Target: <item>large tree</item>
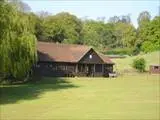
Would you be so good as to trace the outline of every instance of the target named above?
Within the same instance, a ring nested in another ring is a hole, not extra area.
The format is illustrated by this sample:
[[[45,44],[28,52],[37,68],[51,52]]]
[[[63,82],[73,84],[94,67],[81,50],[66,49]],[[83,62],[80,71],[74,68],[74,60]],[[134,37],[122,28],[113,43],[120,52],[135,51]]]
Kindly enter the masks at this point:
[[[149,12],[148,11],[144,11],[140,13],[137,20],[139,25],[140,26],[146,22],[149,22],[151,18],[151,16]]]
[[[12,5],[16,6],[17,10],[22,11],[20,12],[25,12],[26,13],[31,12],[31,8],[27,3],[23,2],[20,0],[8,0]]]
[[[17,10],[17,9],[7,2],[0,2],[0,60],[0,71],[19,80],[20,79],[24,77],[30,70],[32,66],[36,59],[36,38],[32,31],[33,30],[31,25],[30,24],[28,16],[26,16],[22,13]]]
[[[79,19],[75,16],[65,12],[61,12],[63,13],[59,13],[53,16],[46,17],[44,20],[44,25],[43,23],[44,29],[44,34],[47,38],[47,41],[59,42],[72,43],[77,43],[78,40],[79,42],[81,30],[82,28],[82,24],[80,19]]]
[[[144,25],[139,31],[139,38],[141,41],[141,48],[144,52],[148,52],[158,50],[160,50],[160,16],[155,17],[152,21],[151,21]]]
[[[103,52],[106,47],[114,47],[115,39],[115,37],[113,33],[113,29],[114,29],[112,24],[106,24],[102,21],[95,21],[91,20],[88,20],[84,21],[82,33],[83,38],[82,36],[83,45],[84,44],[90,45],[92,46],[98,49],[98,50]]]
[[[110,23],[116,23],[120,22],[125,23],[131,23],[131,19],[129,13],[128,15],[116,16],[110,17],[108,21]]]
[[[137,40],[136,45],[140,49],[145,52],[149,52],[151,51],[158,50],[160,47],[160,35],[159,37],[160,31],[159,33],[160,29],[160,18],[159,16],[155,17],[152,21],[151,18],[151,16],[149,12],[148,11],[144,11],[140,13],[138,19],[137,18],[139,25],[139,26],[137,30],[138,36]]]
[[[120,18],[117,16],[112,16],[114,17],[110,17],[108,21],[110,23],[116,23],[120,21]]]
[[[115,33],[116,37],[117,47],[134,47],[136,40],[136,30],[133,25],[132,25],[128,23],[124,23],[120,22],[116,24],[115,25]]]

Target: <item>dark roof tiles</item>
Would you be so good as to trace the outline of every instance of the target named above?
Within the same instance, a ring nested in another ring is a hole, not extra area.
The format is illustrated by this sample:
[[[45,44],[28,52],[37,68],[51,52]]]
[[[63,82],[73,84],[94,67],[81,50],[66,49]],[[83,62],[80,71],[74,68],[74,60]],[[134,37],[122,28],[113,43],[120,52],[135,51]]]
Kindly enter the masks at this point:
[[[38,42],[38,45],[37,45],[39,60],[42,61],[46,61],[63,62],[71,62],[75,63],[79,61],[79,60],[92,48],[84,45],[65,44],[60,44],[48,42]],[[101,54],[99,54],[99,55],[105,63],[112,63],[112,61],[107,57]]]

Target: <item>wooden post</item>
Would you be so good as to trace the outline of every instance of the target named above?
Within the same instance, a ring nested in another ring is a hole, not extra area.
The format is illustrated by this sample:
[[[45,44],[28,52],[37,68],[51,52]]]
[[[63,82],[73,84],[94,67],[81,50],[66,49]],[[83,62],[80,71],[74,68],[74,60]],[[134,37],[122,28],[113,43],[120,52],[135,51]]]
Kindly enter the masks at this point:
[[[76,64],[76,73],[78,73],[78,64]]]
[[[95,63],[94,65],[93,69],[94,68],[93,72],[93,76],[95,76]]]

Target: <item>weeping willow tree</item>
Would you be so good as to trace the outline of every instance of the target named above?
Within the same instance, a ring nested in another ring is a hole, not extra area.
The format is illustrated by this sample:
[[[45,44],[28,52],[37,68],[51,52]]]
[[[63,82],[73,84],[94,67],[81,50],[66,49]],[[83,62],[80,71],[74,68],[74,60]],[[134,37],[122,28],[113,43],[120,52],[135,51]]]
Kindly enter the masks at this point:
[[[1,1],[0,4],[0,72],[13,77],[17,79],[18,80],[25,77],[26,75],[30,70],[32,66],[35,62],[37,57],[36,46],[36,38],[32,31],[32,27],[28,18],[28,16],[24,15],[24,13],[19,12],[16,8],[16,7],[12,5],[7,2]]]

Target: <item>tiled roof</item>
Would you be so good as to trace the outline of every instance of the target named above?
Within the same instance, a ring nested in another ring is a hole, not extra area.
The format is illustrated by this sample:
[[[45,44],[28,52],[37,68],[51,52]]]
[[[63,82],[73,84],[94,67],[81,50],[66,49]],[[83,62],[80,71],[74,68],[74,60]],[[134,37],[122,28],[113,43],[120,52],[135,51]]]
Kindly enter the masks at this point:
[[[102,54],[98,54],[102,59],[105,63],[111,64],[115,64],[114,61],[113,63],[109,57]]]
[[[79,61],[79,60],[92,48],[84,45],[65,44],[60,44],[48,42],[38,42],[37,49],[38,49],[38,53],[39,61],[46,61],[63,62],[68,62],[75,63]],[[112,63],[110,59],[107,57],[103,55],[100,55],[100,56],[104,61],[106,63]]]

